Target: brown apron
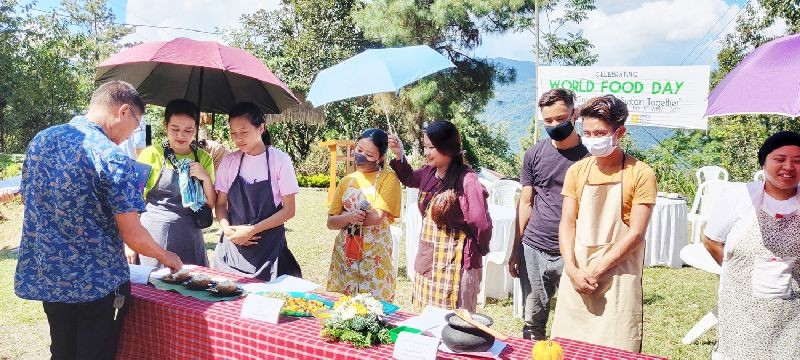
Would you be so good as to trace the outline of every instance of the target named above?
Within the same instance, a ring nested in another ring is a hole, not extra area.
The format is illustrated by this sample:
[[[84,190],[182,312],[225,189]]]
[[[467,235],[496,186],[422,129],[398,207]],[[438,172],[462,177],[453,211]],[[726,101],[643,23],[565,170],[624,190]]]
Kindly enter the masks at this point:
[[[438,227],[432,219],[430,201],[426,205],[425,200],[428,196],[428,192],[420,192],[418,200],[421,206],[425,205],[425,215],[422,222],[422,231],[420,237],[418,250],[414,265],[415,271],[412,296],[412,303],[418,312],[423,310],[427,304],[446,309],[454,309],[458,306],[462,269],[463,250],[466,237],[464,231],[446,226]]]
[[[568,276],[561,276],[552,331],[552,337],[562,337],[637,352],[641,351],[642,328],[643,324],[642,301],[642,279],[644,248],[643,242],[633,250],[631,255],[598,279],[598,288],[590,295],[579,294],[574,288]],[[615,242],[624,236],[629,228],[622,220],[623,178],[625,157],[623,157],[623,169],[620,173],[620,181],[604,184],[594,185],[588,183],[588,172],[580,197],[574,248],[577,268],[584,269],[599,259],[613,247]]]

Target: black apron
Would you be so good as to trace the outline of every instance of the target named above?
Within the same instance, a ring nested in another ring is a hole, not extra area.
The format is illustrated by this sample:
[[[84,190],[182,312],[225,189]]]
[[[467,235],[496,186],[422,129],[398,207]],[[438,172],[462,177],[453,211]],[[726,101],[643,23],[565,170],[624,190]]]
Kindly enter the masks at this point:
[[[173,252],[178,255],[184,264],[192,264],[202,266],[208,266],[208,262],[202,230],[195,223],[192,210],[183,206],[179,182],[179,176],[177,170],[168,167],[169,162],[165,160],[162,165],[156,185],[148,192],[146,199],[146,210],[140,217],[141,224],[146,228],[157,244],[169,251]],[[158,267],[164,267],[156,259],[140,255],[139,260],[142,265]]]
[[[266,281],[271,281],[284,274],[302,278],[300,267],[287,245],[284,224],[257,234],[260,238],[256,245],[246,246],[241,246],[231,242],[223,233],[215,250],[214,261],[214,268],[227,272],[255,278]],[[266,180],[248,184],[240,175],[244,154],[242,154],[236,176],[228,192],[228,215],[230,225],[253,225],[271,216],[281,209],[283,204],[275,206],[269,166],[269,146],[265,152],[268,176]]]

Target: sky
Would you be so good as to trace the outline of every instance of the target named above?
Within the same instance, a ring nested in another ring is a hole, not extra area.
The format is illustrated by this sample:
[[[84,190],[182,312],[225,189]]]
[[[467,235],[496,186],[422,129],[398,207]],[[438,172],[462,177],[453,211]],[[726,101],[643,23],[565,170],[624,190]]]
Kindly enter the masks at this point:
[[[595,46],[594,52],[599,55],[597,65],[617,66],[698,65],[706,64],[713,65],[722,40],[735,24],[734,20],[747,0],[596,0],[597,9],[577,28],[565,29],[571,31],[582,30],[586,38]],[[119,22],[141,25],[184,28],[212,32],[216,29],[236,26],[241,14],[254,12],[260,9],[274,9],[278,7],[278,0],[108,0]],[[502,34],[490,34],[485,36],[482,45],[473,52],[476,56],[492,58],[501,57],[517,60],[533,61],[534,55],[532,51],[534,40],[532,32],[508,33]],[[220,40],[217,35],[197,32],[139,26],[127,41],[161,41],[183,36],[201,40]],[[57,5],[60,0],[39,0],[35,7],[46,10]]]

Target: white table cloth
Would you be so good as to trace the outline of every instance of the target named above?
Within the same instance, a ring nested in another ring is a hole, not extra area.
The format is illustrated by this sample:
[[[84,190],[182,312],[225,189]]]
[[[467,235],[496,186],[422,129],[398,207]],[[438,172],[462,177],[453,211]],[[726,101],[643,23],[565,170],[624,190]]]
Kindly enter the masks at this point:
[[[493,263],[487,271],[484,281],[489,280],[488,285],[489,287],[486,292],[487,296],[504,298],[506,294],[510,291],[513,284],[508,273],[505,269],[507,259],[514,233],[515,209],[499,205],[489,204],[489,211],[493,225],[492,238],[490,242],[490,254],[484,259]],[[417,206],[418,189],[407,188],[404,205],[403,220],[405,227],[406,269],[408,278],[413,282],[414,274],[414,267],[422,224],[422,218]]]
[[[687,206],[685,199],[671,199],[663,197],[657,197],[650,221],[645,236],[645,266],[665,265],[674,268],[680,268],[683,264],[680,255],[680,250],[688,244]]]

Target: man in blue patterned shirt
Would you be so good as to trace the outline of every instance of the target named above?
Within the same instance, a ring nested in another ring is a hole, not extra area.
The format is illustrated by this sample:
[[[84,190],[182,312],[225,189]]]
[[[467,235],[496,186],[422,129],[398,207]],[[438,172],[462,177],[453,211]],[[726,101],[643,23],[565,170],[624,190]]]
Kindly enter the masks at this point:
[[[129,271],[122,242],[138,253],[147,254],[176,271],[183,265],[176,255],[159,247],[139,221],[139,214],[146,209],[133,162],[116,145],[128,138],[139,123],[145,106],[137,91],[129,83],[114,81],[102,85],[93,93],[87,114],[73,118],[69,123],[51,127],[38,133],[29,144],[23,167],[21,191],[24,204],[24,223],[15,278],[15,292],[21,298],[41,301],[50,326],[52,359],[114,359],[123,318],[131,301]],[[124,299],[121,308],[115,309],[114,300]]]

